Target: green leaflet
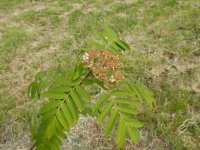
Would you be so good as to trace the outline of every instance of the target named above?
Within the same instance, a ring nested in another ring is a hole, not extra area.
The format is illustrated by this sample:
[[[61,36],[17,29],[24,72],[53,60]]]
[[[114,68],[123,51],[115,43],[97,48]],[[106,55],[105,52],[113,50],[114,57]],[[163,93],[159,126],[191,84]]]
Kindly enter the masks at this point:
[[[47,138],[49,139],[55,134],[56,130],[56,121],[57,121],[55,117],[53,117],[53,118],[49,124],[47,128]]]
[[[63,70],[64,74],[68,76],[66,77],[70,77],[68,78],[73,77],[74,73],[74,71],[69,69],[70,70],[66,69],[68,70]]]
[[[31,97],[34,98],[37,92],[37,83],[36,82],[32,82],[30,85],[30,90],[29,90],[31,94]]]
[[[128,120],[127,120],[126,124],[131,127],[138,128],[139,128],[143,127],[143,123],[142,123],[139,121],[131,119],[130,121],[130,119]]]
[[[67,138],[64,132],[64,128],[58,120],[56,123],[56,131],[55,135],[59,136],[58,137],[66,139]]]
[[[64,130],[64,128],[60,122],[61,121],[57,121],[56,123],[56,127],[59,132],[63,132]],[[58,117],[57,118],[58,120]]]
[[[139,106],[140,103],[136,101],[125,98],[116,98],[115,97],[114,102],[124,104],[135,106]]]
[[[37,144],[36,150],[59,150],[60,148],[61,142],[61,141],[58,137],[54,136],[50,139],[48,140],[44,139],[46,140],[42,142],[44,143],[42,143],[38,145]],[[59,143],[60,145],[58,145]]]
[[[145,90],[135,85],[132,85],[132,86],[134,90],[137,94],[137,96],[141,98],[141,99],[145,97],[144,96]]]
[[[96,115],[98,110],[99,110],[100,106],[102,106],[102,104],[111,96],[109,95],[111,94],[107,93],[102,96],[100,98],[94,106],[92,112],[95,116]]]
[[[98,42],[97,42],[93,40],[87,40],[87,44],[92,47],[95,48],[101,49],[105,47],[104,46]]]
[[[82,82],[84,86],[85,85],[89,85],[96,84],[103,88],[105,88],[103,84],[103,81],[100,80],[96,78],[92,77],[93,78],[86,79]]]
[[[142,99],[142,93],[140,93],[139,89],[135,86],[128,83],[127,82],[127,86],[130,92],[134,93],[139,99],[140,100],[142,101],[143,97]]]
[[[106,116],[109,112],[113,106],[114,102],[113,104],[113,101],[109,101],[109,103],[105,106],[104,107],[101,113],[98,118],[98,120],[101,124],[102,123]]]
[[[43,79],[46,75],[46,71],[41,71],[37,73],[35,77],[36,80]]]
[[[54,108],[46,112],[42,113],[41,112],[42,117],[42,121],[48,120],[53,117],[56,113],[57,112],[57,108]]]
[[[72,99],[73,98],[69,98],[68,100],[67,98],[67,103],[70,110],[71,111],[73,120],[76,122],[78,121],[78,113],[76,105]]]
[[[151,110],[152,108],[152,104],[155,104],[156,105],[155,99],[153,97],[153,93],[149,91],[135,85],[132,85],[128,83],[126,83],[128,87],[129,90],[135,93],[136,93],[137,97],[141,100],[144,99],[150,108]]]
[[[97,37],[101,40],[104,45],[107,45],[108,43],[108,42],[104,36],[102,36],[104,35],[99,32],[95,32]]]
[[[156,102],[154,98],[153,97],[153,93],[149,92],[151,91],[146,91],[143,96],[144,96],[144,100],[145,99],[147,104],[148,104],[151,109],[152,109],[152,108],[153,103],[156,107]]]
[[[119,55],[120,54],[122,53],[118,53],[121,51],[121,47],[120,47],[115,43],[117,42],[114,42],[110,44],[109,47],[111,51],[112,49],[111,53],[112,52]]]
[[[134,115],[138,114],[140,112],[138,112],[134,109],[127,106],[117,106],[117,108],[118,110],[123,112],[126,113]]]
[[[59,150],[60,149],[61,141],[57,136],[52,136],[54,137],[50,137],[52,138],[46,141],[44,142],[46,143],[42,143],[45,145],[44,150],[47,148],[51,150]]]
[[[56,82],[59,84],[62,84],[70,86],[74,86],[76,83],[72,81],[68,78],[66,77],[60,76],[56,78]]]
[[[50,143],[55,146],[56,149],[60,150],[60,146],[62,142],[59,137],[55,136],[54,136],[49,140],[49,144]]]
[[[82,111],[84,110],[84,105],[78,94],[74,91],[72,91],[71,94],[71,96],[77,107]]]
[[[45,140],[44,142],[45,138],[44,137],[40,138],[42,137],[37,137],[37,139],[35,141],[35,146],[36,144],[38,148],[39,146],[44,144]]]
[[[110,42],[114,41],[118,38],[116,32],[113,30],[107,25],[105,25],[104,28],[105,34],[106,36]]]
[[[119,52],[119,47],[115,44],[117,43],[112,42],[114,43],[111,43],[108,47],[111,52],[115,54],[122,54],[120,53]]]
[[[137,131],[133,128],[129,127],[127,128],[128,132],[128,133],[131,138],[133,142],[133,143],[137,144],[138,142],[138,136]]]
[[[45,92],[41,93],[41,96],[48,98],[59,99],[63,99],[67,97],[66,93],[56,92],[46,91],[48,92]]]
[[[107,47],[109,51],[115,54],[116,56],[117,54],[120,59],[122,58],[121,52],[120,54],[119,50],[120,50],[118,46],[114,43],[111,44]]]
[[[68,124],[70,128],[73,124],[73,120],[72,115],[66,103],[64,103],[61,105],[61,109],[63,112],[63,114],[68,123]]]
[[[115,42],[120,48],[121,49],[125,51],[126,50],[130,50],[130,48],[128,44],[121,40],[118,40]]]
[[[111,95],[116,96],[134,96],[136,95],[130,92],[131,91],[123,90],[113,90],[111,93]]]
[[[50,147],[49,149],[47,145],[45,148],[45,144],[41,144],[43,145],[38,145],[36,148],[36,150],[51,150]]]
[[[57,117],[59,121],[62,125],[67,131],[70,129],[66,119],[65,119],[64,115],[62,111],[58,111],[57,113]]]
[[[81,74],[80,69],[79,71],[77,66],[74,71],[75,72],[74,75],[73,80],[75,80],[79,79]]]
[[[55,101],[51,101],[43,106],[40,110],[40,113],[43,113],[55,108],[59,106],[60,106],[61,101],[59,100],[53,100]]]
[[[63,139],[67,139],[67,137],[65,133],[64,132],[63,130],[62,132],[57,129],[56,130],[56,136],[57,136]]]
[[[82,84],[85,85],[91,85],[95,83],[92,79],[86,79],[84,80],[83,80]]]
[[[60,138],[63,139],[67,139],[67,136],[64,130],[64,129],[60,131],[59,131],[57,127],[56,134],[55,135]],[[59,120],[58,123],[60,124]],[[62,125],[61,124],[61,126],[62,126]]]
[[[116,46],[112,44],[108,46],[109,51],[110,51],[115,54],[119,54],[118,53],[117,49],[119,48],[114,47]]]
[[[40,80],[38,84],[38,87],[37,94],[40,95],[42,91],[49,87],[52,82],[51,80],[47,80],[43,79],[45,80]]]
[[[78,74],[79,78],[81,74],[82,76],[83,69],[84,71],[83,64],[80,64],[80,63],[76,65],[74,69],[74,73],[73,78],[77,78],[75,77],[77,72],[78,72]]]
[[[127,134],[127,130],[125,126],[125,123],[122,117],[120,117],[120,121],[119,122],[117,131],[116,136],[116,143],[120,149],[121,148],[122,148],[126,141]]]
[[[37,130],[37,132],[33,137],[35,140],[35,144],[38,145],[39,145],[44,142],[44,141],[46,137],[46,130],[48,126],[49,121],[43,121],[45,122],[41,122]]]
[[[110,134],[115,125],[115,123],[117,119],[118,112],[117,109],[112,109],[114,110],[110,110],[112,111],[108,122],[105,129],[105,135],[107,138]]]
[[[57,85],[59,86],[54,86],[50,88],[49,88],[48,92],[57,92],[61,93],[68,92],[72,89],[69,85]]]
[[[76,88],[76,89],[80,96],[82,96],[85,100],[90,101],[91,99],[89,93],[84,89],[86,88],[84,88],[80,85],[79,84]]]

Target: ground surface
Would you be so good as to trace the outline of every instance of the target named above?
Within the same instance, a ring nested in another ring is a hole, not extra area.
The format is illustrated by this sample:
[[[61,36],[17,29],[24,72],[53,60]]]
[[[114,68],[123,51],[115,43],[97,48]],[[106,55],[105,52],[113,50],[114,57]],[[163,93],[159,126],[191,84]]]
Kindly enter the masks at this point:
[[[107,23],[117,31],[123,39],[129,43],[132,49],[126,56],[130,61],[125,65],[125,71],[128,78],[134,81],[147,86],[153,90],[156,96],[158,107],[153,114],[144,115],[141,119],[145,122],[145,127],[140,132],[140,143],[137,145],[131,145],[129,141],[125,149],[136,149],[140,150],[149,149],[175,149],[180,150],[185,149],[192,150],[200,148],[200,35],[200,0],[83,0],[0,0],[0,150],[11,150],[28,149],[31,147],[30,132],[30,127],[34,122],[35,111],[38,105],[39,101],[29,99],[26,95],[26,90],[28,85],[38,71],[57,65],[60,63],[69,68],[76,62],[76,56],[80,54],[80,48],[86,47],[85,40],[93,36],[93,30],[101,30],[102,24]],[[72,150],[81,149],[85,150],[102,149],[116,149],[115,145],[112,141],[112,136],[109,140],[104,138],[100,128],[96,127],[95,120],[88,117],[82,117],[79,123],[69,135],[69,139],[64,142],[63,149]]]

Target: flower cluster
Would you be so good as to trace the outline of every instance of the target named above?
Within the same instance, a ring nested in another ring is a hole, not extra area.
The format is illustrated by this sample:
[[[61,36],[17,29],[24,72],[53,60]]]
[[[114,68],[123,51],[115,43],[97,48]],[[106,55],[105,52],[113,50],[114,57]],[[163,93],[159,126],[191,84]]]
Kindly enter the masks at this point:
[[[119,57],[112,53],[106,50],[97,51],[93,50],[90,50],[83,55],[83,64],[88,67],[91,68],[93,75],[97,78],[103,81],[105,86],[108,87],[109,87],[115,83],[117,83],[122,80],[123,76],[122,77],[121,66],[119,59]]]

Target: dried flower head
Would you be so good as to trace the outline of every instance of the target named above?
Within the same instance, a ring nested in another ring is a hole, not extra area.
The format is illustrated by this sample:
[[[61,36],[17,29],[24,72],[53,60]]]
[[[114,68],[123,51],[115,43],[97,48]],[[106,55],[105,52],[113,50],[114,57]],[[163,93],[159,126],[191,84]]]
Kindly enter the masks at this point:
[[[106,50],[97,51],[93,50],[91,50],[89,51],[83,55],[83,64],[88,67],[91,68],[93,75],[97,78],[103,81],[104,81],[105,86],[109,87],[115,83],[117,83],[122,80],[123,76],[122,77],[121,66],[120,61],[118,56]]]

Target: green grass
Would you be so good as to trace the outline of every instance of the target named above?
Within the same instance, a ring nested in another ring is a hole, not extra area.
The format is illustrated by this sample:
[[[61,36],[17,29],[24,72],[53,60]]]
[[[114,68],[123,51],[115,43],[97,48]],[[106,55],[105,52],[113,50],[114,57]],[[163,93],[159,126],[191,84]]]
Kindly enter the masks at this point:
[[[1,0],[0,3],[0,12],[2,10],[6,10],[11,9],[19,5],[20,4],[21,4],[26,0],[8,0],[10,1],[6,0]]]
[[[15,99],[12,98],[4,99],[0,97],[0,129],[2,129],[1,127],[3,124],[6,117],[6,115],[9,111],[13,109],[15,105]],[[6,100],[6,104],[5,102]],[[0,131],[3,132],[1,130]]]
[[[26,44],[31,40],[31,36],[27,32],[25,29],[17,27],[5,27],[7,28],[3,28],[2,33],[3,38],[2,38],[0,46],[0,54],[1,52],[0,59],[1,66],[0,67],[0,71],[2,71],[10,61],[15,54],[17,50],[21,48],[22,46]]]
[[[152,115],[151,117],[147,114],[146,119],[152,118],[155,122],[152,122],[154,127],[155,125],[156,130],[154,130],[156,136],[162,138],[164,137],[165,142],[169,144],[169,146],[170,144],[172,149],[191,149],[191,145],[184,144],[179,140],[183,138],[182,136],[186,136],[184,134],[179,136],[180,132],[179,130],[178,130],[181,125],[185,126],[186,132],[189,131],[189,136],[193,137],[196,141],[197,143],[200,133],[199,135],[198,128],[199,122],[198,118],[194,119],[193,113],[187,111],[190,110],[196,112],[197,112],[200,107],[199,100],[199,96],[193,92],[174,87],[168,82],[167,81],[163,81],[160,88],[161,88],[159,93],[158,90],[160,89],[154,89],[154,87],[151,88],[155,90],[156,91],[154,91],[160,99],[161,100],[157,102],[158,106],[157,113]],[[191,123],[186,124],[188,123],[182,124],[189,119]]]
[[[61,0],[57,1],[53,0],[40,0],[30,1],[16,0],[8,1],[4,0],[0,2],[0,9],[5,15],[0,18],[0,73],[5,72],[1,76],[2,80],[0,106],[0,120],[2,135],[11,117],[16,118],[12,128],[13,132],[18,134],[8,138],[15,140],[21,138],[19,132],[23,132],[22,128],[27,129],[22,133],[27,134],[31,131],[26,125],[35,123],[34,112],[38,105],[38,100],[28,106],[35,106],[31,109],[23,105],[32,101],[25,96],[26,86],[30,82],[37,71],[62,63],[66,68],[70,68],[76,61],[82,48],[89,48],[86,42],[87,39],[94,38],[93,32],[96,30],[102,31],[102,24],[108,24],[118,32],[121,38],[129,43],[132,50],[124,55],[127,59],[124,66],[125,76],[130,80],[151,88],[155,95],[158,107],[153,113],[149,113],[141,117],[146,125],[143,131],[148,133],[147,135],[138,146],[141,150],[150,145],[154,145],[153,149],[164,149],[157,143],[153,143],[154,139],[159,139],[163,143],[167,145],[168,149],[194,149],[198,147],[200,134],[199,109],[200,109],[199,92],[200,83],[199,79],[200,69],[199,63],[200,57],[200,2],[196,0],[187,1],[183,0],[176,0],[120,1],[108,0],[110,1],[76,0]],[[23,107],[19,110],[15,108],[14,103]],[[9,99],[11,93],[15,93],[10,101]],[[17,65],[14,67],[9,65],[11,62]],[[15,58],[23,59],[23,61],[16,61]],[[18,53],[23,47],[24,53]],[[84,139],[78,139],[79,143],[81,141],[85,142]],[[110,149],[114,147],[104,144]],[[15,116],[15,110],[19,111]],[[6,119],[6,113],[10,118]],[[14,92],[15,88],[20,90]],[[4,140],[9,137],[3,137]]]
[[[45,9],[44,10],[38,11],[32,10],[25,13],[21,16],[16,17],[15,20],[18,21],[23,21],[30,25],[36,25],[34,24],[41,26],[45,26],[49,24],[53,25],[54,26],[58,25],[60,24],[62,20],[59,17],[59,12],[57,10]]]

